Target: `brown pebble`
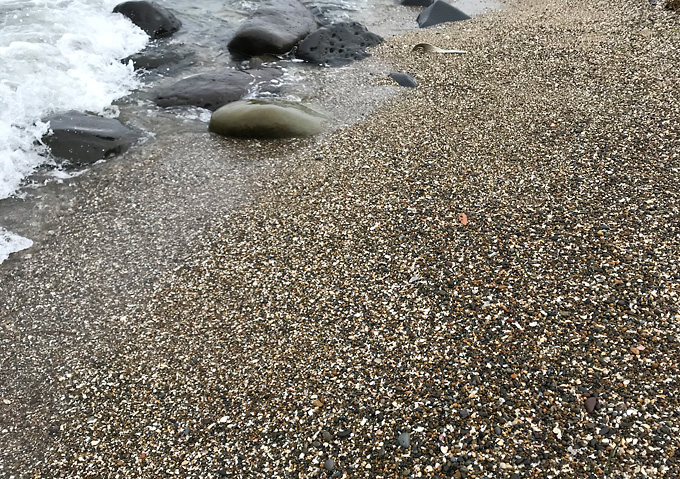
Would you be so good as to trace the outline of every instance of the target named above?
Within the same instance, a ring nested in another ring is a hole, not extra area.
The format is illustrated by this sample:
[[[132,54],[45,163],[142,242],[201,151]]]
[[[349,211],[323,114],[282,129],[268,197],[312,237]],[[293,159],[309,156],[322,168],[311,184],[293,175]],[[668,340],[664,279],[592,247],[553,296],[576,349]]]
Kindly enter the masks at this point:
[[[319,400],[317,399],[313,401],[312,404],[315,407],[322,407],[323,405],[323,403]]]
[[[597,404],[597,398],[593,397],[590,397],[586,399],[585,403],[585,407],[588,413],[593,413],[594,410]]]

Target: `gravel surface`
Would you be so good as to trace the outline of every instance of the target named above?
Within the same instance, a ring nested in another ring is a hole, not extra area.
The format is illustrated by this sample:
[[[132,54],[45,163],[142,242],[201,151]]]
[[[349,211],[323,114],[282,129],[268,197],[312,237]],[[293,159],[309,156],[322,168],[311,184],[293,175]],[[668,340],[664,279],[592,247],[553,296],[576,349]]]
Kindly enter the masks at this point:
[[[418,84],[362,123],[344,129],[291,160],[292,177],[271,177],[255,195],[256,201],[217,221],[175,275],[158,283],[142,311],[105,320],[114,340],[102,357],[75,336],[77,356],[52,380],[55,400],[49,424],[41,423],[48,444],[44,460],[17,456],[20,431],[11,422],[20,410],[14,397],[0,398],[0,473],[49,477],[232,477],[236,478],[407,477],[517,478],[528,477],[678,477],[680,473],[680,405],[678,401],[680,258],[680,21],[678,14],[642,1],[519,0],[501,13],[392,38],[374,52],[416,78]],[[410,52],[420,42],[469,51],[465,56]],[[2,322],[1,339],[17,327],[26,338],[31,329],[13,320]],[[11,377],[11,352],[1,367],[4,377]]]

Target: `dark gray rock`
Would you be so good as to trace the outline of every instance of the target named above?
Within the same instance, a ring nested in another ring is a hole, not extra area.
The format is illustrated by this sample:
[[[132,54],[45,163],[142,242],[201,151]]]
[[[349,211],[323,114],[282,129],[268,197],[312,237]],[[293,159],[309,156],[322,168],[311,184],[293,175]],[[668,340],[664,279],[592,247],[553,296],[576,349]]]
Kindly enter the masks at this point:
[[[412,88],[415,88],[417,85],[415,78],[410,75],[400,72],[396,72],[389,74],[389,77],[401,86]]]
[[[182,65],[187,67],[194,63],[195,52],[184,48],[173,48],[168,45],[149,48],[134,54],[121,61],[126,64],[131,60],[135,69],[154,70],[161,67],[174,69]]]
[[[136,25],[146,32],[152,38],[160,38],[169,36],[179,30],[181,23],[169,10],[155,2],[143,1],[128,1],[117,5],[113,10],[114,13],[120,13],[128,18]]]
[[[75,111],[70,111],[65,113],[51,116],[42,120],[50,123],[51,133],[42,138],[45,143],[56,158],[68,160],[70,164],[77,166],[83,166],[122,152],[128,148],[138,139],[138,135],[119,121],[115,119],[105,118]]]
[[[154,101],[161,107],[186,106],[196,106],[214,111],[222,106],[240,99],[253,87],[257,84],[262,85],[264,90],[272,86],[271,81],[281,75],[281,70],[271,68],[249,72],[235,70],[195,75],[179,81],[173,84],[162,87],[156,88]]]
[[[333,472],[335,468],[335,464],[334,460],[330,459],[329,459],[324,462],[324,468],[329,471]]]
[[[406,6],[426,7],[430,6],[433,2],[433,0],[401,0],[401,5]]]
[[[441,0],[437,0],[431,5],[419,14],[417,21],[421,29],[424,28],[436,25],[442,23],[461,21],[470,19],[471,17],[455,7]]]
[[[228,45],[230,51],[238,55],[252,56],[270,53],[275,54],[282,54],[288,52],[301,40],[318,27],[318,23],[312,13],[297,0],[268,0],[255,11],[240,27]]]
[[[379,36],[369,31],[358,22],[343,22],[322,27],[307,36],[298,46],[296,53],[297,57],[310,63],[323,64],[331,66],[341,66],[369,56],[365,49],[379,44],[384,40]]]
[[[405,448],[406,448],[410,447],[411,443],[410,435],[408,432],[404,432],[399,435],[397,439],[397,443],[400,447]]]
[[[209,126],[211,132],[230,137],[253,138],[285,138],[310,136],[320,133],[324,130],[323,118],[310,109],[296,103],[288,102],[269,102],[250,100],[230,103],[220,108],[212,114]],[[345,432],[341,431],[337,437],[344,437]],[[352,431],[346,431],[348,436]]]

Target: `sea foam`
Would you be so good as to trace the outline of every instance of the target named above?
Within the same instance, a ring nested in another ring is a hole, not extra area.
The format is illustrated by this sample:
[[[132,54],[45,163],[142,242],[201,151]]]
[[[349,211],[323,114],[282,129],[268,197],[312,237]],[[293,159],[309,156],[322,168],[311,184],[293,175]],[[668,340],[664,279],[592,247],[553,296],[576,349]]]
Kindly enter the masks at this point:
[[[132,66],[121,63],[120,59],[143,48],[148,39],[146,34],[121,15],[111,13],[116,1],[102,0],[33,0],[4,2],[0,11],[0,139],[0,199],[12,195],[20,185],[23,179],[45,160],[39,155],[45,151],[39,141],[49,128],[39,120],[52,113],[74,109],[96,113],[113,113],[110,109],[113,101],[125,95],[138,83]]]
[[[120,60],[144,47],[148,40],[148,36],[120,14],[111,13],[117,0],[4,0],[0,6],[0,114],[0,200],[15,194],[27,176],[46,161],[41,139],[50,127],[40,119],[52,113],[75,110],[115,116],[116,111],[111,102],[124,96],[138,84],[132,65],[122,64]],[[0,262],[4,261],[3,252],[26,248],[29,240],[19,240],[17,236],[0,229]]]
[[[30,239],[24,238],[8,231],[0,227],[0,263],[4,262],[10,254],[30,247],[34,244]]]

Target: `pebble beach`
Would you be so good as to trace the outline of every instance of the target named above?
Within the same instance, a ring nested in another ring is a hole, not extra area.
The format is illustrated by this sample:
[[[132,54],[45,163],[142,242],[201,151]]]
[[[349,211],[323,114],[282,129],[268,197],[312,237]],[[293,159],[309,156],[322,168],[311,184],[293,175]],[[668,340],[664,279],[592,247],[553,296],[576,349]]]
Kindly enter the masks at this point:
[[[27,274],[3,275],[1,286],[6,299],[0,310],[0,477],[213,478],[627,478],[680,477],[680,14],[644,0],[513,0],[501,10],[468,20],[395,36],[371,51],[375,57],[416,78],[418,85],[388,100],[362,121],[306,143],[303,153],[283,142],[284,166],[257,183],[252,193],[224,216],[211,217],[200,237],[185,237],[191,248],[163,266],[161,277],[145,288],[122,268],[92,276],[79,274],[78,266],[44,279],[29,312],[15,285],[37,281]],[[53,305],[70,277],[111,283],[82,302]],[[411,50],[422,42],[467,54],[439,54]],[[73,255],[81,244],[73,231],[60,240],[72,242]],[[75,330],[66,341],[58,319]],[[66,345],[67,355],[50,342],[55,336]],[[121,277],[135,287],[115,288]],[[149,246],[130,242],[131,249]]]

